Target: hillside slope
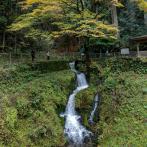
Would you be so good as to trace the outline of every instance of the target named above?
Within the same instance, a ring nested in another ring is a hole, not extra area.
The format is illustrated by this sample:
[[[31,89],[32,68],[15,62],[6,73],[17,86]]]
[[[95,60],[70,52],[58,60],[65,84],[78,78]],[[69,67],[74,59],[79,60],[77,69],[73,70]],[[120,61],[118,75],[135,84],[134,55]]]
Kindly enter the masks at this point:
[[[69,94],[75,86],[74,75],[69,69],[68,62],[62,61],[54,62],[37,63],[33,69],[32,69],[30,65],[20,65],[11,69],[4,69],[0,71],[0,101],[1,99],[0,108],[1,108],[0,115],[0,146],[30,146],[34,147],[47,146],[66,146],[66,141],[63,134],[64,124],[64,119],[59,116],[61,112],[64,112]],[[147,85],[147,69],[146,62],[143,62],[137,59],[121,59],[114,58],[110,59],[104,59],[92,62],[91,69],[91,78],[90,87],[86,90],[78,94],[76,100],[76,106],[77,110],[82,116],[84,125],[96,135],[93,139],[93,146],[108,147],[106,146],[114,147],[118,147],[126,145],[128,146],[145,147],[146,143],[147,125],[146,127],[147,109],[147,97],[146,93]],[[92,108],[93,98],[97,90],[101,96],[100,119],[97,112],[95,120],[96,122],[94,125],[90,126],[87,121]]]
[[[68,70],[66,63],[62,62],[60,63],[52,63],[47,67],[45,63],[40,64],[36,65],[37,69],[32,69],[27,65],[22,65],[13,70],[7,71],[8,70],[1,71],[0,82],[1,87],[0,92],[1,101],[0,106],[2,108],[0,112],[1,113],[0,118],[0,146],[16,146],[14,147],[21,146],[54,146],[63,146],[65,142],[63,135],[63,122],[58,115],[64,110],[64,105],[66,104],[67,96],[69,92],[71,83],[71,79],[75,76]],[[60,66],[61,68],[56,67]]]
[[[101,94],[102,99],[101,102],[100,121],[97,125],[97,128],[99,128],[99,133],[100,135],[98,139],[99,141],[99,146],[106,147],[134,146],[135,147],[146,147],[147,123],[147,62],[144,62],[138,59],[126,59],[128,58],[120,59],[115,58],[111,59],[107,59],[98,61],[93,63],[93,67],[95,67],[99,72],[99,77],[101,80],[99,81],[98,90]]]

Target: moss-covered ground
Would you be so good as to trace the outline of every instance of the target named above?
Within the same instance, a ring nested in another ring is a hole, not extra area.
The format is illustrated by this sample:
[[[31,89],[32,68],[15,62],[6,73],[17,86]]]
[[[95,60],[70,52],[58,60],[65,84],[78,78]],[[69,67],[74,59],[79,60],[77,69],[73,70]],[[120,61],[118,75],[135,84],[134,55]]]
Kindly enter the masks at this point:
[[[64,110],[64,108],[70,88],[71,84],[71,79],[75,76],[68,70],[66,62],[62,62],[58,63],[54,62],[51,62],[50,65],[47,63],[41,63],[37,64],[32,68],[28,65],[23,65],[11,68],[12,69],[4,69],[1,71],[0,82],[0,93],[1,101],[0,105],[1,109],[0,122],[0,144],[4,146],[13,146],[17,147],[24,146],[59,146],[63,146],[65,142],[63,135],[63,123],[59,116],[60,112]]]
[[[64,119],[60,117],[60,113],[65,111],[66,104],[70,93],[73,89],[75,85],[75,76],[70,70],[67,61],[60,61],[56,62],[54,61],[52,62],[47,62],[37,63],[32,67],[29,65],[24,65],[14,66],[10,68],[1,69],[0,74],[0,109],[1,107],[0,116],[0,146],[15,146],[13,147],[28,146],[37,147],[44,146],[48,147],[50,146],[55,147],[61,146],[65,146],[66,142],[65,138],[63,134],[64,124]],[[77,109],[81,107],[82,109],[87,111],[80,113],[84,114],[85,119],[84,123],[88,125],[87,119],[88,113],[91,109],[90,104],[93,97],[93,93],[92,88],[88,88],[85,93],[79,95],[77,101]],[[85,98],[87,102],[84,104]],[[88,105],[89,109],[86,108]]]
[[[100,147],[124,147],[122,146],[131,147],[146,147],[147,143],[147,85],[147,63],[145,60],[144,62],[138,59],[126,59],[128,58],[120,59],[114,58],[112,59],[100,60],[96,62],[93,62],[93,68],[99,70],[99,76],[100,82],[99,80],[98,90],[101,95],[101,103],[100,120],[98,124],[97,122],[96,128],[99,128],[99,134],[98,143]]]
[[[64,119],[59,116],[61,112],[64,112],[68,97],[69,94],[74,87],[74,74],[69,69],[67,61],[61,61],[55,62],[36,63],[33,67],[25,64],[0,70],[0,146],[25,147],[27,146],[38,147],[42,146],[47,147],[54,147],[65,146],[66,142],[63,134],[64,124]],[[146,62],[136,59],[121,59],[114,58],[110,59],[102,59],[97,61],[93,61],[91,67],[91,79],[90,86],[87,90],[83,91],[77,95],[76,102],[77,111],[82,115],[84,125],[90,129],[95,134],[93,146],[108,147],[130,146],[135,147],[146,147],[147,127],[147,66]],[[95,119],[96,123],[92,126],[89,125],[87,120],[90,113],[94,94],[98,91],[101,96],[100,119],[98,122],[98,112]]]

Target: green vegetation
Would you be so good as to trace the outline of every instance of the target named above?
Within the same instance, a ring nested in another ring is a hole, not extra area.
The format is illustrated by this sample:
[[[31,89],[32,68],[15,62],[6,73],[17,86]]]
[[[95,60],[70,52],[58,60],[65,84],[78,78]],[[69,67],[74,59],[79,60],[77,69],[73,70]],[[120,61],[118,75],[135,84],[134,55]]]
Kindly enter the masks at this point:
[[[5,52],[13,52],[17,53],[22,52],[29,52],[33,49],[37,50],[46,51],[54,49],[60,50],[61,48],[69,50],[71,51],[73,47],[75,51],[88,42],[90,43],[92,40],[92,46],[103,45],[109,46],[113,45],[115,48],[118,44],[119,41],[121,47],[128,46],[128,39],[135,36],[142,35],[146,35],[147,32],[145,22],[145,18],[147,2],[144,0],[127,1],[123,0],[106,0],[108,1],[96,0],[91,1],[83,0],[20,0],[15,1],[7,0],[3,0],[0,4],[0,39],[1,37],[0,46],[0,51]],[[89,47],[89,51],[93,49]],[[6,12],[10,10],[9,14]]]
[[[101,93],[102,99],[100,117],[100,121],[96,127],[100,129],[99,144],[101,146],[119,147],[122,146],[133,146],[138,147],[140,146],[145,147],[146,143],[147,125],[146,126],[147,110],[146,108],[147,104],[147,96],[144,91],[147,86],[147,63],[142,61],[138,59],[116,59],[118,58],[110,60],[108,59],[93,64],[93,68],[94,67],[100,71],[100,75],[102,82],[98,87],[98,91]]]
[[[66,141],[63,134],[64,123],[63,118],[60,118],[59,114],[65,110],[68,95],[74,87],[74,75],[68,68],[68,62],[60,61],[57,63],[55,62],[37,63],[32,69],[30,65],[23,65],[15,66],[10,69],[2,69],[0,75],[0,83],[1,87],[0,92],[1,101],[0,108],[1,106],[0,117],[0,142],[1,146],[57,146],[65,146]],[[77,110],[82,116],[84,125],[88,127],[95,134],[94,145],[98,144],[100,146],[121,146],[126,145],[131,146],[141,146],[145,147],[146,143],[145,137],[147,132],[146,123],[146,108],[147,104],[146,97],[147,96],[145,91],[147,87],[147,68],[146,63],[137,59],[123,59],[111,58],[113,59],[108,59],[92,62],[91,69],[91,79],[90,88],[78,94],[76,101]],[[93,97],[97,90],[101,95],[100,122],[97,121],[98,117],[96,115],[96,124],[92,126],[89,125],[87,120],[90,112],[93,101]]]
[[[63,111],[66,103],[67,97],[68,92],[69,94],[70,86],[70,82],[73,77],[72,73],[67,70],[66,62],[61,62],[60,65],[65,70],[56,71],[58,70],[59,62],[56,67],[56,63],[52,63],[53,66],[47,71],[42,71],[43,67],[40,62],[37,70],[32,70],[30,66],[26,65],[19,66],[14,69],[1,71],[0,82],[1,87],[0,91],[1,101],[1,106],[0,131],[0,142],[5,146],[28,146],[26,145],[35,146],[39,146],[43,145],[48,146],[55,146],[64,145],[65,141],[63,135],[63,123],[59,117],[59,113]],[[43,65],[46,67],[46,64]]]
[[[76,101],[76,108],[82,117],[84,126],[85,126],[94,133],[93,146],[108,147],[132,146],[135,147],[146,147],[147,125],[147,100],[147,63],[146,59],[140,59],[124,57],[125,58],[110,58],[111,55],[118,55],[121,48],[130,48],[130,51],[136,50],[136,46],[141,49],[146,50],[146,36],[142,37],[134,41],[130,38],[137,36],[147,35],[147,1],[145,0],[64,0],[1,0],[0,5],[0,147],[18,147],[22,146],[37,147],[43,146],[47,147],[66,146],[67,142],[64,136],[64,119],[59,116],[65,109],[69,93],[75,88],[75,75],[69,70],[68,61],[77,58],[82,58],[83,62],[78,66],[81,71],[85,72],[90,85],[89,88],[77,94]],[[93,104],[93,97],[97,91],[101,96],[100,114],[96,114],[95,120],[95,124],[90,126],[87,120]],[[106,58],[98,58],[104,54]],[[91,56],[96,58],[91,61]]]

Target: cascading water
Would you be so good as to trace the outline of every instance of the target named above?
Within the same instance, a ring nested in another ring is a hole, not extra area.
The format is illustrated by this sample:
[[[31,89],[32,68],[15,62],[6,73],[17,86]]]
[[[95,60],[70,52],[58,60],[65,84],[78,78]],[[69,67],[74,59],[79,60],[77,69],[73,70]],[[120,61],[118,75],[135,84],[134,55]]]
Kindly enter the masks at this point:
[[[72,93],[69,97],[68,104],[67,102],[66,110],[64,115],[65,119],[65,126],[64,133],[67,138],[68,139],[70,143],[74,144],[76,146],[82,145],[86,139],[90,137],[92,133],[85,128],[81,123],[81,116],[77,115],[76,111],[75,110],[75,97],[77,93],[84,89],[88,88],[88,86],[85,75],[82,73],[78,73],[78,72],[75,68],[75,62],[71,62],[73,63],[70,63],[71,70],[75,72],[77,77],[77,87]]]
[[[71,69],[73,72],[77,73],[77,70],[75,68],[75,62],[71,62],[70,64],[69,62],[69,65]]]
[[[89,119],[89,123],[92,124],[95,122],[93,121],[95,113],[99,104],[99,100],[100,101],[98,93],[95,95],[94,102],[94,106],[92,111],[91,112]]]

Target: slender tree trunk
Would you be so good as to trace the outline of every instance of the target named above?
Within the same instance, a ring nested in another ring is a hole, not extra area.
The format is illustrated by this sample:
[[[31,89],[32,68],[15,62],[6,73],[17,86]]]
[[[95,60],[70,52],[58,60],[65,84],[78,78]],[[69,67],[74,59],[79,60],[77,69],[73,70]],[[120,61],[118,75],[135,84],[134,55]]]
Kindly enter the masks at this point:
[[[116,4],[112,4],[112,24],[114,24],[118,29],[118,20],[117,9],[115,5]],[[118,39],[120,35],[118,31],[117,35]]]
[[[147,27],[147,12],[144,12],[144,23]]]
[[[15,40],[14,45],[15,53],[17,53],[17,38],[15,33]]]
[[[118,22],[117,9],[115,5],[112,5],[112,23],[116,26],[118,27]]]
[[[86,72],[87,81],[90,82],[90,66],[91,62],[88,50],[86,53],[86,70],[87,74]]]
[[[96,9],[95,0],[91,0],[91,10],[94,12],[96,12]]]
[[[90,80],[90,66],[91,62],[89,52],[89,38],[86,38],[86,43],[84,49],[85,47],[85,57],[86,71],[86,76],[89,83]]]
[[[3,34],[3,39],[2,48],[4,52],[5,46],[5,38],[6,34],[4,29]]]
[[[77,11],[80,12],[79,5],[79,0],[77,0]]]
[[[82,11],[84,10],[84,4],[83,0],[80,0]]]

